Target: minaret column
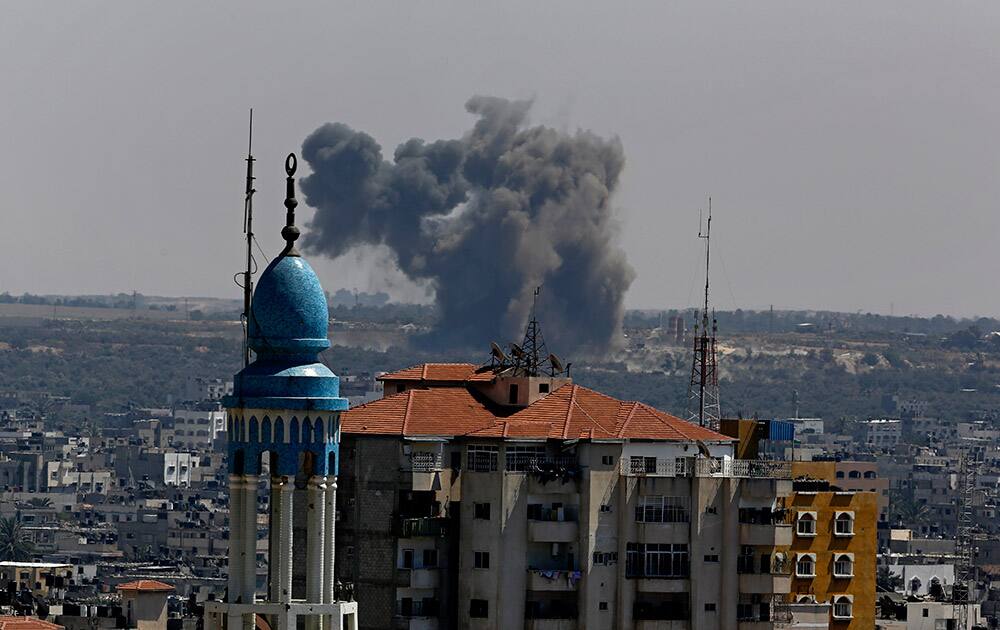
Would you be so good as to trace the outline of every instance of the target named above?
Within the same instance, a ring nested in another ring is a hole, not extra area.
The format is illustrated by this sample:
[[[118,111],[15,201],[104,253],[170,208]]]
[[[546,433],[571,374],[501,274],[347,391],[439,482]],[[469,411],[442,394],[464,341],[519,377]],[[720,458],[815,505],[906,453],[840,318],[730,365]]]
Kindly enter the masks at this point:
[[[243,485],[243,546],[241,550],[242,554],[243,570],[242,591],[244,603],[253,603],[255,599],[257,572],[256,556],[257,552],[257,515],[258,475],[245,475]]]
[[[271,534],[278,537],[274,546],[275,557],[270,559],[275,567],[276,584],[271,585],[275,588],[275,602],[290,603],[292,596],[293,530],[294,477],[278,476],[273,479],[272,486],[272,497],[276,497],[278,501],[277,509],[278,519],[276,530]]]
[[[229,562],[228,571],[228,599],[230,603],[237,601],[242,594],[242,582],[243,574],[242,561],[243,539],[242,532],[244,524],[243,511],[242,507],[244,498],[242,490],[244,478],[240,475],[229,475],[229,530],[228,553]]]
[[[335,474],[327,478],[324,494],[325,508],[325,521],[323,533],[323,545],[324,549],[323,560],[326,566],[325,571],[326,579],[323,588],[323,603],[331,603],[335,602],[335,592],[336,574],[334,569],[335,553],[336,498],[337,483]]]
[[[324,561],[325,541],[325,506],[326,477],[316,475],[309,478],[307,488],[307,550],[308,566],[306,578],[306,598],[309,603],[322,603],[324,592],[326,566]],[[320,616],[314,615],[307,618],[306,623],[307,630],[320,630]]]

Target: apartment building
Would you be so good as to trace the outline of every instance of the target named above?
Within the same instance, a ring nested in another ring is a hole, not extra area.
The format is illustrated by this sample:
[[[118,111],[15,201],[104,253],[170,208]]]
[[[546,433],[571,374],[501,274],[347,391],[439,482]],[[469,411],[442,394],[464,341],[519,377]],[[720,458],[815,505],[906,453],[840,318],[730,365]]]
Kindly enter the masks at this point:
[[[365,627],[440,630],[454,628],[615,629],[768,628],[790,623],[791,563],[774,550],[794,544],[785,509],[792,492],[790,463],[736,459],[734,440],[639,403],[620,401],[572,383],[566,376],[523,376],[501,370],[479,371],[470,364],[427,364],[381,377],[386,397],[343,413],[338,494],[337,578],[354,583]]]
[[[789,516],[794,525],[793,541],[787,552],[794,565],[791,593],[796,602],[814,602],[828,607],[831,628],[858,629],[875,627],[875,582],[877,555],[876,529],[878,516],[878,494],[874,492],[849,490],[837,485],[837,464],[833,462],[792,462],[792,472],[795,480],[795,490],[790,501]]]

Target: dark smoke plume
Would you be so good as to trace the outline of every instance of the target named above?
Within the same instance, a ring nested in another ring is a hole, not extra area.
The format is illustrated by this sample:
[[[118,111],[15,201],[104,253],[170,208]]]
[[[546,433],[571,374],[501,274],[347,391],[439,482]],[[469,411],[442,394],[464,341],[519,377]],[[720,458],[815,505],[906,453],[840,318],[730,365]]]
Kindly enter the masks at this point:
[[[370,136],[339,123],[323,124],[304,141],[302,153],[314,172],[301,182],[307,203],[317,209],[303,242],[307,250],[335,258],[358,245],[387,245],[401,270],[412,280],[431,282],[441,317],[437,333],[444,341],[484,345],[493,338],[518,339],[529,315],[535,286],[543,285],[537,308],[549,346],[558,351],[607,349],[620,339],[624,296],[635,275],[615,241],[616,231],[610,200],[625,162],[619,139],[605,140],[589,132],[563,133],[547,127],[526,125],[531,103],[476,95],[465,106],[479,120],[461,139],[430,142],[414,138],[398,146],[391,162],[382,159],[381,146]]]

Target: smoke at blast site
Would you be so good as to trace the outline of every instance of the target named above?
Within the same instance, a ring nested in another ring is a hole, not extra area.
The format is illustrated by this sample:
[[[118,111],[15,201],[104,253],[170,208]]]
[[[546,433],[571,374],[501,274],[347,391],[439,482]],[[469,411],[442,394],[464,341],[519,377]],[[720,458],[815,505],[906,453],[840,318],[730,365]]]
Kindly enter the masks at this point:
[[[460,138],[428,142],[415,138],[398,145],[390,161],[383,159],[381,147],[371,136],[341,123],[324,123],[304,141],[302,153],[314,172],[301,182],[307,204],[316,209],[303,243],[308,251],[335,258],[358,246],[386,245],[399,269],[412,280],[433,286],[440,323],[426,341],[483,347],[492,339],[518,340],[531,310],[535,287],[543,286],[536,309],[550,347],[560,352],[591,352],[609,349],[620,339],[625,295],[635,275],[616,239],[617,233],[611,199],[624,165],[623,147],[617,138],[605,139],[585,130],[572,133],[527,124],[531,103],[477,95],[466,102],[466,110],[477,118],[473,127]]]

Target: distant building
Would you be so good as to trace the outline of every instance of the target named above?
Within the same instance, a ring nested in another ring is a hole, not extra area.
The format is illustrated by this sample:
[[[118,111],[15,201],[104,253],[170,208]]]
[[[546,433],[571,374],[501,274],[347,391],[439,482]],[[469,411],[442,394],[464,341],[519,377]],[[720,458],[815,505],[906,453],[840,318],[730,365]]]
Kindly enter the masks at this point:
[[[899,446],[902,435],[902,423],[901,419],[880,418],[866,420],[860,422],[863,432],[864,443],[869,447],[880,450],[892,450]]]

